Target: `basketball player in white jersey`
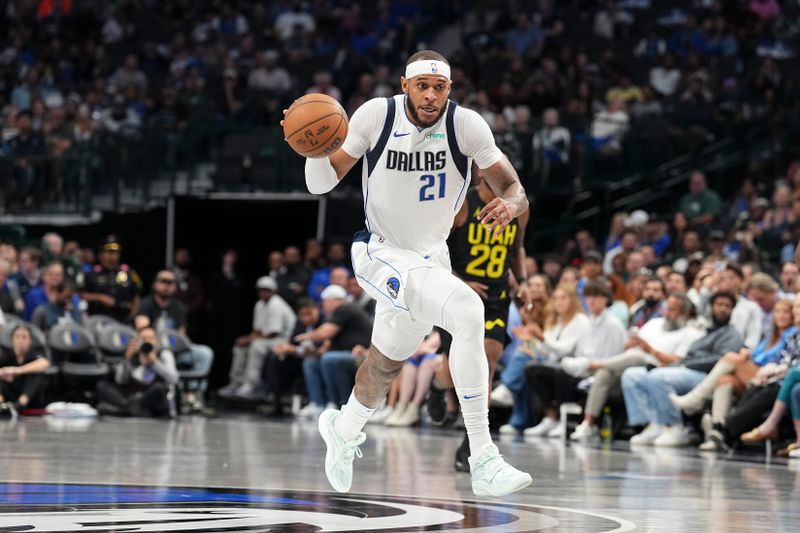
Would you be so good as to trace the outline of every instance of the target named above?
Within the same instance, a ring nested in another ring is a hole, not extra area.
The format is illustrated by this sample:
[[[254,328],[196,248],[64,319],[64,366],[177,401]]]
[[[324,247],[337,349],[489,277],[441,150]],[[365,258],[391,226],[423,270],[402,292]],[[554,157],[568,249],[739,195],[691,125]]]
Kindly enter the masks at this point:
[[[352,463],[366,437],[362,430],[405,363],[435,324],[453,335],[449,363],[469,439],[472,486],[475,495],[501,496],[520,490],[532,482],[531,476],[506,464],[490,437],[488,421],[488,365],[483,343],[484,312],[482,299],[464,282],[452,274],[446,240],[469,186],[473,159],[497,196],[479,214],[489,231],[502,231],[508,223],[528,209],[528,202],[515,170],[496,146],[489,126],[479,115],[448,100],[451,87],[450,68],[444,57],[434,51],[423,51],[410,56],[401,83],[403,94],[388,98],[375,98],[362,105],[350,118],[348,134],[341,148],[326,158],[307,159],[305,172],[308,191],[317,194],[328,193],[363,156],[363,186],[366,229],[356,234],[351,251],[354,273],[363,289],[378,301],[368,357],[358,370],[352,395],[341,411],[328,409],[319,416],[319,430],[327,446],[325,466],[327,478],[336,491],[348,492],[352,482]]]

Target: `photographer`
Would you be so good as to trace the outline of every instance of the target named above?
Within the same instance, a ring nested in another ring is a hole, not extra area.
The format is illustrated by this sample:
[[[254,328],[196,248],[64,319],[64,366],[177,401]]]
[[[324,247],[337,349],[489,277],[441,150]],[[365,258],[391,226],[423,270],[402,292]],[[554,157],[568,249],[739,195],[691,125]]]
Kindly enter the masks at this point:
[[[173,354],[168,350],[157,350],[157,332],[150,327],[141,328],[138,336],[128,344],[124,360],[117,364],[113,381],[106,379],[97,384],[98,410],[103,414],[123,416],[157,417],[170,415],[170,406],[168,396],[170,389],[178,382],[178,375]]]

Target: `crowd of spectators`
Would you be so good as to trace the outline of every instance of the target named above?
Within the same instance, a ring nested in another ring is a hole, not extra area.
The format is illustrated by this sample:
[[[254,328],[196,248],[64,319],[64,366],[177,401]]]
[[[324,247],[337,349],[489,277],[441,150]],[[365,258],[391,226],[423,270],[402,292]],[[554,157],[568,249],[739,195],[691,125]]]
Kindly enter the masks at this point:
[[[9,186],[3,188],[6,207],[29,206],[46,195],[57,198],[79,186],[75,164],[88,165],[92,190],[108,190],[113,179],[141,179],[141,165],[160,160],[164,169],[182,165],[190,144],[198,160],[215,153],[213,142],[201,134],[202,127],[275,126],[288,103],[304,92],[322,92],[340,100],[350,114],[368,98],[396,93],[401,66],[410,52],[442,34],[460,10],[458,1],[387,0],[375,3],[289,0],[265,3],[230,0],[129,0],[98,6],[92,1],[12,0],[5,3],[0,32],[0,107],[3,167]],[[492,10],[475,10],[460,18],[463,41],[451,43],[455,100],[482,113],[532,192],[547,186],[567,186],[585,173],[584,162],[617,176],[627,168],[624,156],[627,132],[638,127],[642,141],[635,151],[662,159],[726,134],[732,126],[753,124],[783,116],[795,116],[797,79],[790,65],[798,32],[798,7],[790,2],[697,0],[680,8],[659,1],[513,0]],[[138,157],[130,142],[148,146],[148,158]],[[119,161],[110,161],[107,154],[123,146]]]
[[[510,417],[500,432],[533,438],[567,436],[557,418],[560,405],[576,402],[584,405],[583,420],[569,436],[578,441],[598,438],[610,405],[614,417],[638,431],[630,443],[678,446],[701,442],[696,414],[711,400],[711,412],[704,416],[702,450],[726,449],[736,443],[777,437],[783,413],[794,413],[795,375],[787,372],[799,362],[800,271],[795,260],[797,179],[775,182],[771,205],[758,196],[751,182],[745,179],[738,195],[726,201],[708,187],[703,172],[696,170],[674,216],[667,220],[641,211],[617,213],[604,240],[580,229],[561,251],[527,258],[528,280],[512,280],[513,300],[508,328],[509,340],[491,399],[495,406],[510,408]],[[121,262],[122,244],[112,234],[95,250],[48,232],[37,246],[0,245],[0,308],[7,326],[2,373],[4,409],[12,411],[59,398],[43,376],[59,363],[42,352],[36,336],[67,324],[90,324],[97,315],[134,326],[137,331],[110,375],[96,384],[94,398],[101,413],[148,416],[173,415],[174,392],[180,391],[187,409],[207,413],[209,403],[227,410],[256,404],[265,415],[313,418],[327,407],[343,405],[353,387],[355,373],[369,345],[374,304],[357,284],[343,244],[314,241],[265,254],[262,274],[250,289],[240,277],[235,250],[224,253],[216,276],[203,279],[194,273],[188,249],[176,249],[175,264],[155,274],[149,295],[135,269]],[[458,410],[456,399],[437,380],[442,363],[440,335],[434,331],[407,364],[374,420],[392,426],[411,426],[425,419],[434,424],[454,424]],[[164,342],[164,333],[203,332],[199,319],[210,310],[214,327],[213,349],[189,340],[178,348]],[[246,319],[235,309],[250,297],[255,301],[247,334],[242,334]],[[756,428],[776,400],[775,414]],[[442,405],[421,407],[435,395]],[[180,379],[186,369],[192,379]]]

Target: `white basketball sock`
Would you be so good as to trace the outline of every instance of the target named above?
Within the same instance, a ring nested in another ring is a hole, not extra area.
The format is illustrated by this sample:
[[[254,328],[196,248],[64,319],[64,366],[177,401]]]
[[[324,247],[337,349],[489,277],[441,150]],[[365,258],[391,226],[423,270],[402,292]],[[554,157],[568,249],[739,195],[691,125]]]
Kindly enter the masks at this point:
[[[352,391],[348,401],[342,408],[342,414],[334,422],[335,429],[344,440],[349,441],[356,439],[362,431],[368,420],[376,409],[367,407],[360,403],[356,398]]]

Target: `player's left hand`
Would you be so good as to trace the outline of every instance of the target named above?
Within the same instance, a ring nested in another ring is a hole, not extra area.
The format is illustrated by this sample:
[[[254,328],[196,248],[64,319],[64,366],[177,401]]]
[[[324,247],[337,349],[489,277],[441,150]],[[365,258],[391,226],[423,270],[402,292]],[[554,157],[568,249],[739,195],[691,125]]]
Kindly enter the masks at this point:
[[[478,219],[482,222],[484,226],[488,226],[487,231],[493,235],[501,233],[506,227],[517,215],[517,207],[509,201],[496,197],[485,206],[478,215]]]

